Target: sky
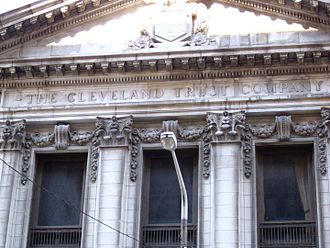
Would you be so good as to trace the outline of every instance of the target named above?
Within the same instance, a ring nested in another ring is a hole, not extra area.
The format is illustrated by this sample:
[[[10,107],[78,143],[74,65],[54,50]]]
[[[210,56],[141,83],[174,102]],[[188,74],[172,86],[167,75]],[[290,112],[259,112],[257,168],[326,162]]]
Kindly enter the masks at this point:
[[[4,1],[7,3],[0,5],[0,14],[16,8],[23,6],[32,2],[34,2],[37,0],[11,0],[7,1]]]

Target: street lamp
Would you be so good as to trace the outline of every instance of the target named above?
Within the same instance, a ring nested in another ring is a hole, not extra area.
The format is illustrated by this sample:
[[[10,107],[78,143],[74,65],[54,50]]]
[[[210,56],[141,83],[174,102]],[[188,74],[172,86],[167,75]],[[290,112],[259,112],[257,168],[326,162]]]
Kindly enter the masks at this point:
[[[174,163],[177,176],[180,189],[181,199],[181,216],[180,243],[180,247],[183,248],[187,247],[187,233],[188,211],[188,200],[186,188],[184,182],[178,161],[176,155],[175,150],[177,147],[177,140],[175,134],[172,132],[163,132],[160,136],[161,143],[164,149],[169,151],[171,152]]]

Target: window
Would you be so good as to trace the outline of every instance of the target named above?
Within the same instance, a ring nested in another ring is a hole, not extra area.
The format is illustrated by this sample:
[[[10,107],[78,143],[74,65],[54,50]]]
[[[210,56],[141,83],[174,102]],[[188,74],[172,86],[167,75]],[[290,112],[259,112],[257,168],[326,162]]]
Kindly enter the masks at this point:
[[[144,181],[142,208],[142,247],[178,247],[180,243],[181,199],[179,186],[172,158],[171,153],[167,151],[148,151],[144,153],[146,163]],[[188,198],[188,237],[189,247],[196,247],[197,223],[197,168],[198,154],[196,150],[188,149],[190,150],[177,150],[176,152],[186,187]]]
[[[257,150],[258,156],[257,190],[258,202],[259,247],[316,247],[316,227],[315,223],[316,217],[314,178],[312,162],[312,147],[306,146],[298,146],[296,147],[270,147]]]
[[[37,167],[35,181],[48,191],[43,190],[35,185],[33,198],[29,246],[30,248],[37,247],[80,247],[81,237],[81,217],[80,210],[82,206],[84,171],[86,163],[86,154],[71,154],[41,155],[37,157]]]

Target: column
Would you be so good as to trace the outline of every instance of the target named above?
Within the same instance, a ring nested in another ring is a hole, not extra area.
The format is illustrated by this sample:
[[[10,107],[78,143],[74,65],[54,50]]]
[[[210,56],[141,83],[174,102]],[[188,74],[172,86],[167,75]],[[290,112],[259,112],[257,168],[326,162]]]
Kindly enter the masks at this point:
[[[96,134],[91,150],[91,167],[92,181],[89,186],[89,190],[88,209],[90,213],[103,223],[88,219],[87,224],[84,242],[84,247],[107,248],[130,247],[124,245],[126,236],[122,233],[128,234],[126,210],[127,208],[127,191],[126,168],[129,167],[128,160],[129,151],[128,146],[131,133],[132,117],[118,118],[114,116],[111,118],[97,118],[95,135]]]
[[[238,191],[239,177],[240,147],[240,143],[231,143],[227,144],[213,144],[213,160],[215,183],[215,224],[215,247],[224,248],[233,248],[238,247],[238,207],[239,209]]]
[[[17,186],[20,181],[20,177],[10,166],[14,168],[18,171],[22,171],[20,165],[22,164],[21,151],[25,136],[25,121],[14,122],[6,121],[6,123],[0,125],[0,156],[6,163],[0,161],[0,248],[8,248],[17,247],[16,243],[21,240],[21,236],[15,240],[13,236],[15,227],[14,222],[19,218],[18,222],[22,225],[24,217],[24,209],[18,215],[14,214],[16,199],[15,195]]]
[[[213,216],[214,222],[212,226],[213,230],[212,241],[212,247],[217,248],[237,248],[240,242],[239,237],[240,226],[239,217],[240,202],[239,197],[239,186],[241,182],[240,177],[241,153],[240,130],[245,126],[245,112],[231,112],[225,111],[221,113],[209,113],[207,117],[207,123],[213,135],[213,140],[211,150],[212,157],[211,164],[212,169],[211,174],[213,194],[212,209],[211,211]]]

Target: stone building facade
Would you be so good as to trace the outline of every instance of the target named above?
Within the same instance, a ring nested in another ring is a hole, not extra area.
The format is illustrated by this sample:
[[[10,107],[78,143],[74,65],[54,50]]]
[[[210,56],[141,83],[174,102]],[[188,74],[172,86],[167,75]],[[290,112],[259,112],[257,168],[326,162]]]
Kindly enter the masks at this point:
[[[180,215],[180,197],[170,153],[161,148],[160,133],[173,130],[178,140],[177,155],[184,175],[189,199],[189,247],[213,248],[292,247],[330,247],[330,149],[328,145],[330,113],[329,103],[330,97],[330,5],[326,1],[258,0],[175,1],[109,0],[37,1],[0,16],[0,248],[41,247],[178,247]],[[221,34],[217,28],[234,24],[221,20],[219,9],[227,11],[239,8],[242,16],[249,12],[301,25],[301,30],[239,34]],[[83,44],[78,39],[82,37],[89,40]]]

